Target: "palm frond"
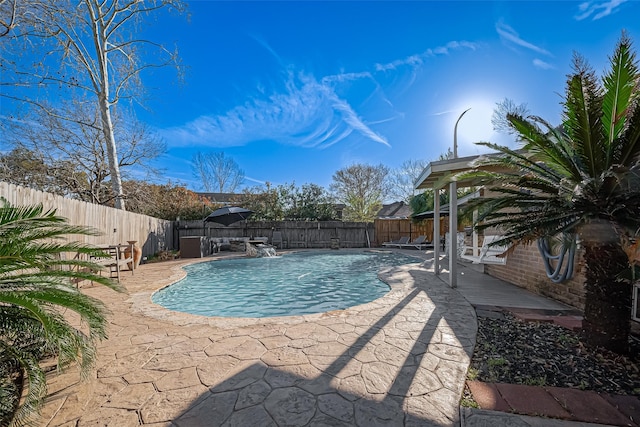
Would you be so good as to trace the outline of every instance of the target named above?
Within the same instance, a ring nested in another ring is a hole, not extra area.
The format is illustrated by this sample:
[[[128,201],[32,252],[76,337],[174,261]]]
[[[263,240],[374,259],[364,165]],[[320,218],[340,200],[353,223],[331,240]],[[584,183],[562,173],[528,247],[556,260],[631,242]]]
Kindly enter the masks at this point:
[[[611,165],[615,160],[615,155],[619,144],[626,144],[621,138],[626,128],[626,123],[629,117],[630,109],[634,95],[634,91],[638,91],[638,70],[630,40],[624,33],[611,60],[611,71],[603,77],[603,85],[605,90],[602,105],[602,120],[607,146],[607,164]]]
[[[557,173],[532,157],[532,158],[524,154],[510,149],[510,148],[487,142],[480,142],[476,145],[482,145],[503,153],[502,156],[485,157],[478,161],[474,166],[478,167],[491,166],[500,166],[515,173],[522,173],[522,170],[537,174],[541,176],[545,176],[552,181],[560,181],[564,176]]]
[[[615,163],[621,165],[640,164],[640,74],[636,79],[636,85],[633,99],[629,108],[627,127],[623,136],[620,141],[616,141],[616,147],[620,154],[615,159]]]
[[[522,117],[509,114],[508,119],[512,126],[518,133],[521,139],[526,142],[523,149],[532,154],[535,161],[546,166],[548,168],[554,170],[555,174],[563,177],[576,176],[580,176],[580,171],[574,160],[575,154],[565,142],[565,138],[549,124],[540,117],[532,116],[529,121]],[[546,128],[544,133],[534,123],[540,123]]]
[[[24,330],[32,325],[39,325],[30,329],[41,339],[41,345],[54,351],[61,368],[73,362],[79,363],[83,375],[87,374],[95,359],[95,342],[106,337],[106,308],[101,302],[80,292],[72,283],[78,280],[89,280],[109,287],[117,291],[124,291],[122,287],[113,281],[96,273],[103,267],[86,259],[67,259],[66,254],[73,253],[99,257],[105,255],[103,251],[86,244],[67,240],[70,235],[98,235],[94,228],[69,225],[66,219],[56,215],[55,210],[45,211],[41,205],[17,207],[0,198],[0,325],[2,329],[1,339]],[[38,408],[43,395],[38,387],[44,380],[39,377],[38,359],[32,349],[25,349],[4,340],[3,345],[11,350],[27,376],[29,388],[27,397],[16,418],[19,423],[27,419],[29,413]],[[66,311],[75,312],[80,318],[82,324],[77,328],[68,323],[64,315]]]
[[[589,176],[597,176],[606,166],[606,154],[602,146],[602,124],[600,116],[601,106],[601,90],[594,72],[584,59],[576,55],[574,59],[574,73],[568,79],[564,108],[564,126],[569,137],[573,143],[577,153],[581,158],[587,170]]]
[[[0,352],[5,353],[4,357],[9,358],[17,362],[26,375],[26,394],[24,392],[21,404],[13,417],[12,425],[17,426],[22,426],[26,425],[33,414],[39,412],[41,402],[46,394],[46,379],[43,371],[39,364],[39,361],[31,352],[22,350],[13,345],[6,344],[0,337]]]

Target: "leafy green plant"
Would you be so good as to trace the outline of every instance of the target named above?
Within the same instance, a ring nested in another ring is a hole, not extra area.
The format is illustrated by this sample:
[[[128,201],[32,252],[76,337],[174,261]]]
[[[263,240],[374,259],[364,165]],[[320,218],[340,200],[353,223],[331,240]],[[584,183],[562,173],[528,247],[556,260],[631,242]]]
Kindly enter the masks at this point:
[[[58,367],[63,368],[74,362],[80,366],[82,374],[86,375],[95,358],[95,342],[106,337],[106,307],[98,300],[83,294],[72,282],[79,280],[89,280],[120,291],[121,287],[109,279],[96,273],[101,267],[92,262],[65,256],[70,253],[103,256],[101,251],[83,243],[66,240],[72,235],[98,235],[97,231],[87,227],[69,225],[65,218],[56,215],[56,210],[44,211],[42,205],[17,207],[0,198],[0,370],[1,424],[22,425],[38,410],[46,393],[45,375],[39,364],[42,355],[51,354],[57,356]],[[62,314],[67,310],[77,313],[82,321],[81,330],[69,324]],[[20,406],[18,399],[23,396]]]
[[[498,358],[491,358],[487,360],[487,363],[490,368],[502,367],[508,364],[508,362],[505,358],[501,357],[496,357]]]
[[[537,377],[527,378],[524,382],[525,385],[538,386],[544,386],[548,383],[546,377],[540,376],[541,377]]]
[[[568,334],[559,334],[557,338],[557,343],[561,346],[573,345],[578,341],[575,337]]]
[[[460,406],[479,409],[480,407],[478,403],[474,400],[472,396],[471,397],[463,396],[460,402]]]
[[[630,259],[625,251],[640,231],[640,74],[630,39],[623,34],[610,61],[611,69],[599,80],[583,58],[576,56],[573,65],[574,71],[568,78],[561,126],[555,127],[539,117],[524,117],[516,111],[507,115],[508,124],[523,145],[519,151],[488,143],[480,143],[501,153],[478,163],[479,168],[465,175],[484,181],[494,196],[475,199],[467,209],[480,211],[476,228],[482,230],[495,227],[504,233],[504,238],[493,244],[530,244],[538,239],[568,234],[576,234],[584,251],[586,284],[583,331],[586,342],[593,346],[601,346],[618,353],[627,353],[629,345],[631,294],[631,280],[623,272],[630,269]]]
[[[480,372],[475,368],[470,366],[468,370],[467,377],[467,379],[473,381],[478,379],[479,377]]]

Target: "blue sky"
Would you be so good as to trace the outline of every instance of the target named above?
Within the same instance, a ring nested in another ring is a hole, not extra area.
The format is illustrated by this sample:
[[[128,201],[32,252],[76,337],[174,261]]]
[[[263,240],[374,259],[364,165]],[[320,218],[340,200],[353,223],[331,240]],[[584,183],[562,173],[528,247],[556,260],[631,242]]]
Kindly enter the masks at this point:
[[[507,98],[528,105],[529,110],[555,124],[560,122],[561,98],[574,50],[585,56],[600,75],[623,29],[627,30],[638,50],[640,46],[640,1],[616,0],[580,2],[566,1],[374,1],[297,1],[200,1],[189,1],[190,19],[166,13],[145,24],[145,36],[159,43],[177,47],[186,72],[180,85],[173,70],[163,69],[142,77],[149,90],[145,109],[139,111],[139,119],[149,124],[166,142],[169,150],[156,164],[165,171],[159,180],[183,183],[193,190],[201,190],[190,163],[195,151],[223,151],[244,169],[249,187],[263,182],[330,185],[333,172],[354,163],[383,164],[394,169],[409,159],[435,160],[452,145],[454,123],[462,111],[471,108],[458,126],[459,156],[485,152],[472,143],[483,140],[513,145],[512,138],[493,133],[490,121],[495,103]]]
[[[170,149],[158,164],[166,169],[164,176],[199,189],[189,164],[194,151],[222,150],[244,169],[248,186],[263,182],[329,185],[334,172],[353,163],[384,164],[394,169],[410,158],[434,160],[452,145],[454,123],[461,112],[471,107],[458,126],[459,156],[484,152],[472,143],[483,140],[513,145],[511,138],[493,133],[490,121],[495,103],[505,98],[527,104],[531,112],[559,124],[564,86],[574,50],[585,56],[599,73],[605,68],[622,29],[626,29],[638,48],[640,44],[640,2],[613,0],[589,2],[555,1],[346,2],[340,1],[222,2],[190,1],[191,22],[174,15],[163,16],[149,31],[156,41],[176,44],[186,69],[184,84],[179,86],[169,71],[157,74],[147,83],[159,88],[150,93],[149,111],[139,117],[156,128]]]

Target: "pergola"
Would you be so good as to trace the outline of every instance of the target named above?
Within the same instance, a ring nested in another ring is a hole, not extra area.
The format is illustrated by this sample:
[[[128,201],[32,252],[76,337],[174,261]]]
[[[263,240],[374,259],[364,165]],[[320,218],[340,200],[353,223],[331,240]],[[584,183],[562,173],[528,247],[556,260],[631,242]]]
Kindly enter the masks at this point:
[[[454,235],[457,231],[458,214],[457,188],[469,187],[483,185],[478,179],[467,179],[461,180],[455,177],[457,174],[474,169],[473,162],[483,157],[500,155],[500,153],[470,156],[430,162],[416,181],[415,189],[434,189],[434,218],[440,218],[440,205],[439,192],[448,185],[450,193],[449,214],[449,228],[451,237],[449,244],[449,283],[452,288],[457,287],[457,240]],[[434,268],[436,276],[440,274],[440,249],[438,244],[434,244]],[[433,242],[440,242],[440,222],[434,220]],[[474,229],[473,234],[473,247],[478,249],[478,236]],[[474,223],[478,215],[474,211]],[[450,185],[453,181],[457,185]]]

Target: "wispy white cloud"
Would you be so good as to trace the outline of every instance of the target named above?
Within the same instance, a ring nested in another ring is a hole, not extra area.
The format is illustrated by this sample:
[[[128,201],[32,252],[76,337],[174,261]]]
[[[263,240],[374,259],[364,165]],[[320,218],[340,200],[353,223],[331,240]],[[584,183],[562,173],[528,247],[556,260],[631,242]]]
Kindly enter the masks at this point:
[[[321,79],[321,83],[326,84],[342,83],[348,81],[359,80],[364,78],[369,79],[374,79],[370,72],[359,72],[357,73],[343,73],[335,75],[326,76]]]
[[[496,23],[496,30],[502,40],[505,42],[517,45],[541,54],[549,56],[552,56],[550,52],[545,49],[540,47],[521,38],[517,32],[511,27],[501,22]]]
[[[448,114],[453,113],[458,111],[456,110],[447,110],[443,111],[437,112],[430,114],[430,116],[439,116]]]
[[[596,1],[594,2],[590,1],[584,2],[579,5],[579,14],[575,16],[575,19],[580,21],[590,17],[594,21],[610,15],[615,12],[617,8],[629,0],[609,0],[605,1]]]
[[[385,64],[381,64],[379,63],[375,64],[375,71],[383,71],[394,70],[403,66],[417,67],[422,65],[426,59],[441,55],[448,55],[452,50],[467,49],[476,50],[479,44],[466,41],[449,41],[446,45],[428,49],[420,54],[414,54],[402,59],[395,60]]]
[[[285,62],[283,60],[277,53],[261,36],[257,35],[250,35],[253,39],[270,53],[271,53],[273,57],[277,60],[280,65],[284,67],[285,66]]]
[[[250,182],[259,184],[264,185],[266,184],[266,181],[262,180],[261,180],[247,176],[244,177],[245,181],[250,181]]]
[[[372,125],[385,123],[390,122],[396,120],[405,116],[404,113],[397,112],[395,116],[390,117],[381,119],[380,120],[368,121],[365,123],[369,126]]]
[[[390,146],[386,138],[372,129],[361,119],[348,102],[338,96],[330,83],[338,81],[343,77],[333,76],[319,81],[307,75],[288,72],[284,90],[261,99],[255,99],[233,109],[222,115],[211,115],[201,116],[183,126],[167,129],[161,132],[170,145],[201,145],[221,147],[240,146],[256,141],[272,140],[291,145],[320,148],[326,148],[343,140],[353,133],[359,134],[367,140]]]
[[[554,69],[555,67],[551,64],[540,59],[537,58],[533,60],[533,65],[538,68],[545,70],[550,69]]]
[[[409,87],[416,77],[416,70],[427,58],[448,54],[453,50],[478,48],[478,44],[465,41],[452,41],[443,46],[385,64],[375,64],[373,71],[346,72],[325,76],[319,79],[307,74],[294,72],[295,66],[286,65],[280,56],[260,37],[254,36],[255,40],[274,56],[285,73],[283,87],[274,91],[261,85],[256,88],[255,97],[223,114],[213,115],[203,115],[183,125],[158,131],[171,147],[191,145],[223,148],[234,146],[242,146],[253,142],[270,141],[297,146],[322,149],[330,147],[347,139],[355,138],[391,147],[388,139],[372,127],[403,118],[403,113],[395,110],[394,105],[379,82],[377,73],[384,72],[387,79],[388,73],[404,66],[410,66],[412,75],[408,82]],[[361,98],[355,109],[349,95],[352,89]],[[358,111],[363,111],[369,117],[375,109],[375,117],[366,119]],[[407,78],[394,80],[396,87],[400,81],[407,86]],[[373,104],[382,109],[372,108]]]

